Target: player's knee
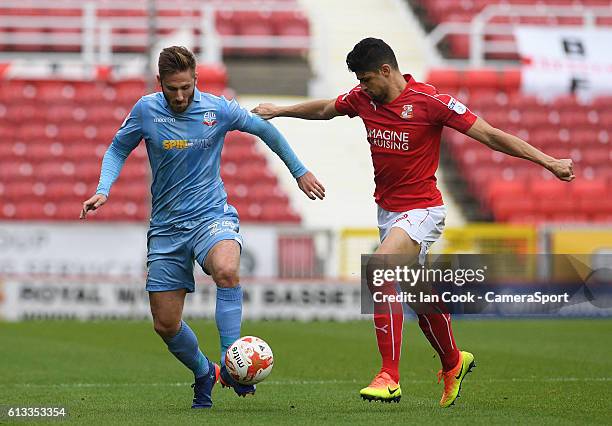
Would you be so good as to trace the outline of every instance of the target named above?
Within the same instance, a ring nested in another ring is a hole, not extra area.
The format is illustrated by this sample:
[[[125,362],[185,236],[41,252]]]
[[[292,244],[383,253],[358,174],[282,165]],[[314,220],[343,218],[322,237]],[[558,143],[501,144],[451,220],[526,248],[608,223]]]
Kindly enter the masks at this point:
[[[237,268],[231,267],[220,267],[213,272],[212,277],[218,287],[226,288],[230,288],[235,287],[239,284],[239,276]]]
[[[171,338],[177,334],[180,328],[180,321],[172,320],[168,319],[154,318],[154,329],[158,335],[165,339]]]

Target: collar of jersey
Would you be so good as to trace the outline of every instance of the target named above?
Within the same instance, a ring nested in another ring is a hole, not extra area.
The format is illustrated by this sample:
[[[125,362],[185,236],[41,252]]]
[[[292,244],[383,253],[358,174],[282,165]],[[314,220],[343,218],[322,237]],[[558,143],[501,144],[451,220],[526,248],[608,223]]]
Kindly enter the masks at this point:
[[[383,106],[387,106],[391,105],[395,103],[407,92],[410,87],[414,82],[414,80],[411,74],[404,74],[403,76],[407,84],[403,91],[395,99],[390,102],[386,104],[379,104],[378,102],[374,101],[377,104]],[[194,98],[195,100],[195,95]]]

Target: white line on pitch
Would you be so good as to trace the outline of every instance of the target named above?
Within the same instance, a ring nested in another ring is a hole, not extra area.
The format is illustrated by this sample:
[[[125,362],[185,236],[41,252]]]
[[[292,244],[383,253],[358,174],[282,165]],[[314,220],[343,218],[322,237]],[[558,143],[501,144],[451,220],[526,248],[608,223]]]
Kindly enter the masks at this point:
[[[49,388],[100,388],[123,387],[145,387],[149,386],[166,387],[177,387],[188,386],[192,382],[178,382],[172,383],[74,383],[52,384],[34,384],[30,383],[5,385],[4,387]],[[607,382],[612,381],[612,377],[587,378],[565,377],[550,377],[548,378],[527,377],[523,378],[487,379],[473,379],[476,381],[488,383],[503,382],[526,382],[530,383],[541,382]],[[282,386],[301,385],[322,385],[345,384],[353,384],[359,382],[356,380],[288,380],[276,381],[270,380],[262,383],[266,385],[278,385]],[[400,383],[434,383],[435,380],[404,379]]]

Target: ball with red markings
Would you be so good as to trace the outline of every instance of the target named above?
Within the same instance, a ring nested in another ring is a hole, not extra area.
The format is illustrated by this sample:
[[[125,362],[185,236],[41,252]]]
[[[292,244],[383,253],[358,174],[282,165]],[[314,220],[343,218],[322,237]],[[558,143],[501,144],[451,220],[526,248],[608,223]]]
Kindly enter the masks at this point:
[[[234,342],[228,349],[225,356],[225,361],[227,369],[232,378],[241,384],[246,385],[250,385],[258,383],[265,379],[272,371],[274,361],[272,351],[269,345],[263,340],[257,337],[251,336],[245,336]]]

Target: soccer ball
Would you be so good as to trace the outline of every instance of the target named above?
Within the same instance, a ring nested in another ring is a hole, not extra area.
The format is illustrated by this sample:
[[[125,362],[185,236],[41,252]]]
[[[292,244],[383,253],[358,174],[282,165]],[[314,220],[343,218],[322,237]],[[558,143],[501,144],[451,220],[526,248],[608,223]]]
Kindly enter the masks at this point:
[[[260,382],[268,376],[272,370],[274,361],[272,351],[269,345],[263,340],[257,337],[251,336],[245,336],[234,342],[228,349],[225,356],[225,361],[227,369],[232,378],[242,385],[252,385]]]

